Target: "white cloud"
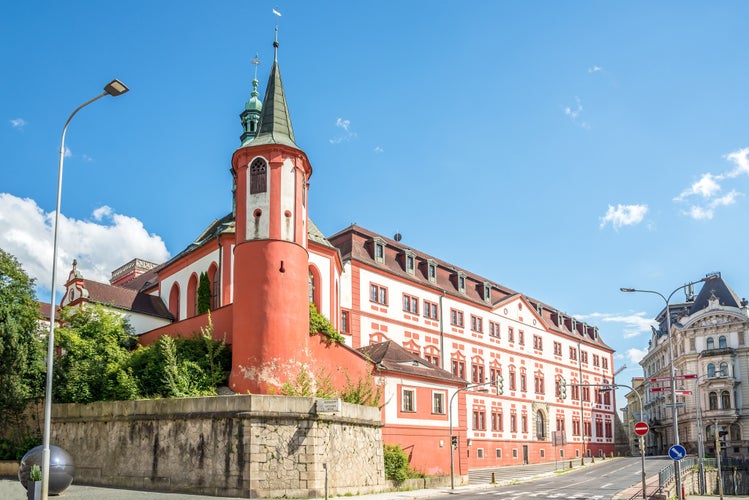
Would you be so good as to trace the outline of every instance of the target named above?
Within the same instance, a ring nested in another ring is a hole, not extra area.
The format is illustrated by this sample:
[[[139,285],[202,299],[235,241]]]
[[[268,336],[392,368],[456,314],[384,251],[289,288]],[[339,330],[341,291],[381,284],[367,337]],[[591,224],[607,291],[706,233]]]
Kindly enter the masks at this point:
[[[27,123],[24,119],[20,118],[15,118],[17,119],[11,119],[10,122],[12,127],[17,129],[21,129],[27,125]]]
[[[744,174],[749,174],[749,147],[730,153],[725,156],[726,159],[736,164],[736,168],[725,175],[728,177],[735,177]]]
[[[721,185],[716,181],[721,179],[710,173],[705,173],[700,179],[685,190],[678,196],[674,198],[674,201],[681,201],[691,196],[696,195],[702,196],[704,198],[710,198],[721,190]]]
[[[729,206],[735,204],[738,197],[743,194],[734,190],[719,198],[715,198],[705,205],[701,206],[697,205],[693,205],[683,213],[696,220],[711,220],[714,216],[716,208],[723,206]]]
[[[591,128],[587,122],[582,120],[578,120],[583,111],[583,107],[580,98],[576,96],[574,101],[576,102],[575,107],[569,106],[564,107],[564,114],[569,117],[572,121],[580,126],[585,129]]]
[[[136,257],[159,263],[169,259],[169,252],[160,236],[148,233],[141,222],[135,218],[115,213],[108,207],[100,207],[93,212],[94,221],[79,220],[68,218],[62,214],[59,219],[56,288],[60,291],[70,269],[73,259],[77,259],[78,267],[86,278],[107,283],[113,270]],[[7,193],[0,193],[0,248],[16,257],[30,276],[35,279],[39,288],[49,290],[51,282],[53,225],[55,212],[46,213],[31,199],[22,199]]]
[[[357,137],[357,133],[350,131],[350,120],[338,117],[335,125],[339,128],[344,130],[345,134],[334,137],[328,141],[332,144],[338,144],[342,142],[350,140]]]
[[[744,195],[734,189],[722,196],[718,197],[722,189],[721,182],[726,182],[741,175],[749,174],[749,146],[727,154],[723,157],[736,166],[725,173],[716,174],[710,173],[703,174],[701,178],[673,199],[676,202],[684,202],[693,196],[704,199],[702,204],[695,203],[687,209],[682,211],[683,214],[695,220],[710,220],[714,218],[716,209],[723,206],[729,206],[735,204],[739,196]]]
[[[643,221],[644,217],[648,211],[648,205],[626,205],[618,204],[616,208],[609,204],[606,216],[601,217],[600,228],[604,228],[609,222],[615,230],[623,226],[636,225]]]
[[[376,153],[381,153],[385,150],[382,147],[378,146],[376,146],[373,151]]]
[[[603,71],[603,68],[597,65],[591,66],[593,67],[588,68],[588,73],[594,73],[598,72]]]
[[[66,158],[72,157],[72,152],[69,147],[65,146],[64,155],[62,155]],[[59,149],[58,152],[59,154]]]
[[[632,363],[636,365],[642,360],[647,353],[647,349],[630,348],[626,351],[627,359]]]
[[[577,319],[583,321],[603,323],[616,323],[621,324],[624,331],[623,338],[627,339],[639,336],[645,333],[650,334],[651,330],[651,326],[655,325],[652,319],[647,318],[645,311],[627,314],[599,313],[593,313],[585,315],[572,315]]]

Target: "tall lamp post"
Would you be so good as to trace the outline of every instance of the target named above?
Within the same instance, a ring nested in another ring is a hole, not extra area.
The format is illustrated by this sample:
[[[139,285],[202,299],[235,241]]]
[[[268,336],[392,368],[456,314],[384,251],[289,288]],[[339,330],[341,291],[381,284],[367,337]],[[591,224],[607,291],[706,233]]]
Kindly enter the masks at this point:
[[[672,409],[674,444],[676,445],[680,444],[678,424],[678,409],[676,403],[675,362],[673,351],[673,345],[671,327],[670,300],[676,292],[698,283],[704,282],[718,277],[716,274],[710,274],[704,278],[684,284],[671,292],[668,297],[665,296],[659,292],[651,290],[644,290],[632,288],[620,288],[621,292],[631,293],[635,292],[655,294],[662,298],[665,302],[666,320],[666,329],[668,336],[668,342],[670,362],[670,389]],[[676,496],[678,500],[683,500],[681,484],[681,473],[678,460],[674,460],[674,468],[676,488]]]
[[[644,416],[643,409],[643,403],[642,398],[638,391],[628,385],[616,383],[610,384],[603,384],[599,392],[602,392],[608,390],[612,390],[618,387],[622,387],[630,389],[637,397],[638,399],[640,410],[640,415],[639,420],[643,420]],[[644,453],[644,436],[639,436],[640,443],[641,469],[642,495],[643,500],[647,498],[646,489],[646,479]]]
[[[54,339],[56,308],[56,296],[55,292],[59,218],[61,207],[62,184],[65,147],[65,138],[68,126],[78,111],[106,95],[117,96],[124,94],[130,89],[116,78],[105,86],[102,93],[80,105],[71,113],[63,127],[59,155],[57,197],[53,236],[53,259],[52,266],[50,326],[48,339],[46,377],[42,465],[42,489],[41,494],[42,500],[47,500],[49,487],[50,449],[51,419],[53,372],[55,351],[54,346]]]

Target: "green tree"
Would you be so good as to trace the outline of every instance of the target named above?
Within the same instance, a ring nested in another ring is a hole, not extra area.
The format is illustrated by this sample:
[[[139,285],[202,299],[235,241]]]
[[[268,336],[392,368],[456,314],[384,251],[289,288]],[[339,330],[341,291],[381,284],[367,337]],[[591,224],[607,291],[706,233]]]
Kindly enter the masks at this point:
[[[198,292],[198,314],[202,314],[206,313],[210,310],[211,302],[211,286],[210,281],[206,272],[202,272],[199,277]]]
[[[81,308],[65,308],[61,311],[60,318],[61,327],[57,328],[56,347],[61,350],[56,365],[54,386],[56,402],[64,402],[90,403],[94,401],[135,399],[139,396],[137,381],[128,368],[130,353],[136,342],[131,335],[131,327],[123,316],[100,305],[94,305]]]
[[[45,372],[44,361],[44,343],[43,329],[39,325],[40,313],[39,306],[34,293],[34,281],[24,271],[15,257],[0,249],[0,420],[4,431],[13,434],[11,428],[20,423],[21,415],[29,400],[41,397],[43,393]],[[9,439],[26,439],[21,434]]]

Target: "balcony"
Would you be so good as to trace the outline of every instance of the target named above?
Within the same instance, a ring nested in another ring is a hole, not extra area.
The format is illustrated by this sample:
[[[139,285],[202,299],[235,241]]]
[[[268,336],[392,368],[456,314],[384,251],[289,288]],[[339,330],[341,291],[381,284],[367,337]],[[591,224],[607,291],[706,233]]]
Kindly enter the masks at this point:
[[[703,358],[706,357],[718,356],[722,356],[726,355],[735,356],[735,349],[728,347],[723,347],[725,348],[720,348],[706,349],[700,352],[699,357]]]

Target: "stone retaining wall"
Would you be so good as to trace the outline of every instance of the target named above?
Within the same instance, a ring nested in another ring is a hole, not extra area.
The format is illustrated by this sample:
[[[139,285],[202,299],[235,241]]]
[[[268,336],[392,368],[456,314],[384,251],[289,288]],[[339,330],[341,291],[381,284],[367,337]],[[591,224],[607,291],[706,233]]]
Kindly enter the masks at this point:
[[[221,496],[253,498],[278,497],[317,498],[325,496],[326,472],[329,495],[368,493],[386,489],[379,409],[343,403],[340,413],[316,414],[314,398],[248,395],[149,400],[53,405],[51,442],[65,449],[76,459],[75,483]]]

